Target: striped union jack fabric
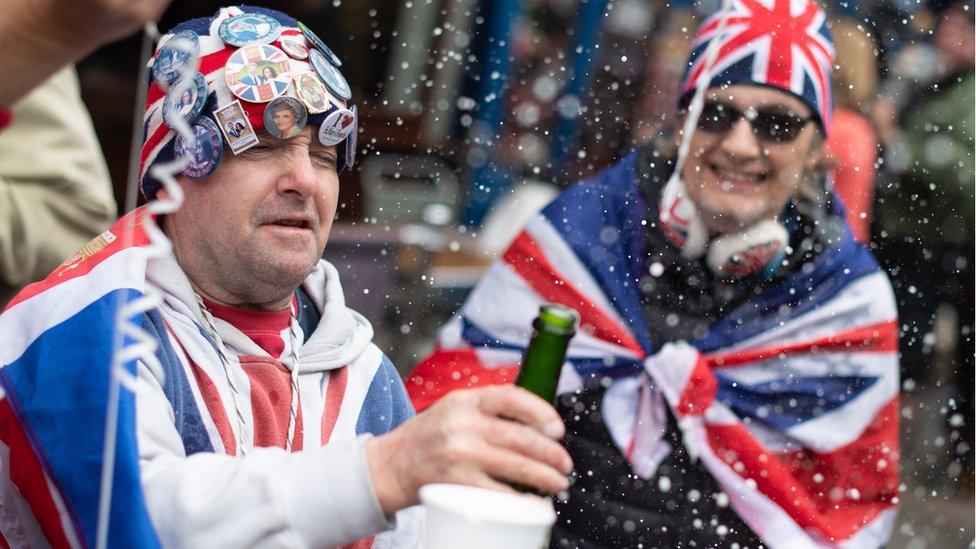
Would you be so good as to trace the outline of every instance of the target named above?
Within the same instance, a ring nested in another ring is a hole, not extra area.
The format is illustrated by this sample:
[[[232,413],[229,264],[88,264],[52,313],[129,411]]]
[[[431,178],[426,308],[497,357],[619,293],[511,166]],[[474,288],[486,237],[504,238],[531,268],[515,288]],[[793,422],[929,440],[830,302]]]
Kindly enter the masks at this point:
[[[362,469],[361,436],[386,433],[414,414],[394,366],[371,341],[372,331],[365,319],[345,307],[335,269],[323,261],[305,283],[309,297],[321,311],[321,321],[307,339],[299,328],[297,339],[289,338],[290,312],[285,315],[283,328],[212,305],[217,329],[228,351],[231,371],[227,372],[194,302],[192,290],[172,256],[148,260],[142,208],[127,215],[44,280],[24,289],[0,316],[0,547],[75,547],[95,545],[109,374],[117,330],[113,320],[122,300],[144,296],[149,282],[162,291],[164,301],[141,320],[144,328],[158,341],[159,372],[134,361],[124,364],[130,378],[122,387],[108,541],[111,547],[198,546],[249,546],[268,542],[267,535],[295,535],[312,545],[338,545],[311,541],[363,538],[346,547],[406,546],[418,539],[421,519],[417,508],[398,512],[396,530],[366,536],[392,527],[377,508]],[[285,362],[292,360],[293,341],[301,341],[296,394]],[[293,438],[288,440],[293,393],[299,398]],[[128,226],[135,228],[131,241],[125,236]],[[294,515],[280,509],[298,506]],[[366,517],[375,506],[376,517]]]
[[[684,95],[694,90],[700,79],[710,77],[705,71],[706,56],[705,52],[712,40],[717,40],[719,50],[711,71],[710,86],[751,82],[790,91],[815,108],[820,122],[828,132],[832,109],[830,75],[835,53],[825,14],[813,0],[732,0],[729,11],[720,11],[703,22],[693,43],[689,63],[681,84],[680,93]],[[724,29],[719,33],[722,19],[727,17]]]
[[[138,229],[130,246],[125,246],[119,228],[121,223],[136,223],[138,218],[131,214],[86,246],[45,279],[26,288],[11,301],[0,318],[0,510],[0,540],[13,547],[33,546],[72,547],[93,545],[95,539],[110,366],[115,342],[115,313],[125,299],[130,301],[145,294],[146,234]],[[158,547],[142,493],[135,436],[135,399],[130,391],[121,392],[119,430],[115,456],[113,507],[110,520],[110,542],[121,547]],[[135,363],[125,365],[134,376]],[[77,375],[65,375],[69,369]]]
[[[422,410],[453,389],[514,381],[538,305],[554,301],[577,309],[582,327],[571,342],[557,391],[562,395],[612,381],[601,414],[615,442],[636,473],[648,478],[660,460],[649,442],[656,437],[648,417],[653,395],[662,395],[680,425],[689,454],[697,455],[725,492],[737,513],[770,547],[878,547],[887,541],[896,513],[898,478],[898,373],[896,312],[889,282],[866,249],[851,238],[849,231],[783,284],[763,292],[716,321],[704,337],[689,344],[650,341],[637,283],[646,271],[648,209],[639,190],[634,153],[591,180],[573,186],[529,222],[469,296],[462,308],[439,332],[436,350],[416,367],[405,383],[417,410]]]
[[[161,38],[151,63],[173,36],[184,31],[191,31],[199,35],[199,70],[205,78],[209,94],[202,115],[213,117],[213,112],[230,104],[236,99],[225,79],[225,65],[238,48],[226,44],[219,36],[219,25],[228,18],[246,13],[257,13],[276,19],[282,26],[281,37],[270,44],[279,49],[282,39],[308,45],[295,19],[276,10],[252,6],[231,6],[220,8],[213,17],[192,19],[176,26]],[[163,116],[163,105],[167,92],[152,80],[148,87],[143,118],[144,139],[140,155],[139,177],[143,195],[151,198],[162,184],[152,176],[150,169],[154,165],[175,159],[176,132],[166,125]],[[257,101],[257,95],[249,95],[240,103],[244,113],[256,132],[264,130],[264,111],[267,103]],[[351,104],[335,97],[327,90],[323,90],[328,107],[321,112],[308,114],[308,125],[321,125],[329,115],[343,108],[352,108]],[[289,78],[278,78],[264,86],[263,93],[270,95],[280,92],[296,98]],[[314,71],[308,62],[290,58],[286,62],[295,76]],[[340,173],[345,165],[345,148],[347,144],[345,140],[337,145]]]

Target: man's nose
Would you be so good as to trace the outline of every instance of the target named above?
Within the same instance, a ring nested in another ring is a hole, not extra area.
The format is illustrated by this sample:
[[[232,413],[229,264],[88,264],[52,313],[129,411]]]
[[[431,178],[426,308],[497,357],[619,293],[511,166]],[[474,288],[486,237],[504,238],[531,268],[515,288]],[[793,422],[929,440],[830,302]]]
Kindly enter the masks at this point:
[[[307,152],[300,153],[296,152],[287,156],[284,169],[278,180],[277,190],[281,194],[291,194],[306,198],[313,196],[316,191],[318,181],[312,161]]]
[[[758,158],[762,155],[762,145],[756,136],[750,122],[743,117],[737,120],[732,127],[725,133],[720,144],[722,150],[732,158],[740,160]]]

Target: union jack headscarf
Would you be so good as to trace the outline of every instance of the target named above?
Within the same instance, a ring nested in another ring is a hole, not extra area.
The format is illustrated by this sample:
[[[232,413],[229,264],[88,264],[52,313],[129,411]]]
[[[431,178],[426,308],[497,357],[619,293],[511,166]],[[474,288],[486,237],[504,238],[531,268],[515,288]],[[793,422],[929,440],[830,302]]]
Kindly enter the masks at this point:
[[[238,48],[224,43],[218,34],[219,26],[225,19],[245,13],[262,14],[277,20],[282,26],[281,36],[311,46],[304,37],[297,20],[286,14],[272,9],[250,6],[232,6],[222,8],[212,17],[197,18],[179,24],[162,37],[150,63],[154,62],[156,57],[170,39],[179,32],[189,30],[197,34],[200,45],[199,70],[205,78],[208,90],[208,96],[201,115],[211,117],[215,111],[236,99],[224,80],[224,68],[227,61]],[[143,115],[144,133],[140,161],[140,189],[146,199],[152,199],[162,184],[151,175],[150,169],[154,164],[172,161],[175,157],[175,144],[176,132],[164,124],[162,109],[165,92],[157,83],[151,80],[148,89],[145,110]],[[266,104],[241,100],[241,106],[256,133],[265,129],[263,116]],[[338,109],[353,108],[350,103],[327,93],[329,108],[321,113],[308,113],[307,124],[320,125],[327,117]],[[356,138],[352,135],[337,145],[337,160],[340,173],[345,167],[346,147]],[[309,71],[309,62],[290,58],[289,62],[297,75]],[[294,97],[293,86],[289,85],[289,89],[284,95]],[[280,38],[270,44],[277,47],[281,47]]]
[[[824,12],[812,0],[732,0],[728,11],[720,11],[708,18],[699,28],[680,88],[681,104],[686,106],[700,78],[705,77],[706,50],[711,40],[720,41],[719,50],[711,71],[710,86],[753,84],[781,89],[799,98],[811,107],[818,123],[826,135],[829,130],[832,114],[830,74],[835,54],[832,39]],[[728,19],[722,32],[718,32],[724,17]]]

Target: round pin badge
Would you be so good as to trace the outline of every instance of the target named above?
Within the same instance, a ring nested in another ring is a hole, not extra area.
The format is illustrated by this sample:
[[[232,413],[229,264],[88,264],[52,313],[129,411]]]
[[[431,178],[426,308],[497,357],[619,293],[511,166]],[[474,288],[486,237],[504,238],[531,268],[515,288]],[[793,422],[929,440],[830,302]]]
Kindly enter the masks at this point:
[[[250,44],[267,44],[277,39],[281,32],[281,24],[275,19],[267,15],[254,13],[247,13],[231,17],[223,21],[218,28],[218,36],[228,45],[240,47]]]
[[[355,164],[358,135],[358,109],[354,104],[350,110],[354,118],[353,127],[349,134],[346,142],[345,157],[345,162],[346,168],[352,168]]]
[[[166,89],[179,79],[181,72],[192,66],[199,53],[199,37],[194,31],[186,30],[175,34],[164,44],[154,59],[151,71],[153,79],[162,89]],[[190,51],[186,51],[182,48],[177,49],[175,40],[189,47]]]
[[[172,86],[167,92],[163,104],[163,121],[169,127],[175,129],[175,120],[181,118],[186,124],[192,124],[202,112],[208,96],[208,90],[206,80],[202,73],[197,72],[190,87],[183,89],[178,95],[176,92],[180,86]]]
[[[300,37],[285,38],[284,36],[279,39],[280,48],[291,57],[300,60],[307,60],[309,53],[308,47],[304,44],[304,40],[299,41]]]
[[[224,72],[226,83],[234,95],[246,101],[257,103],[267,102],[285,93],[292,79],[289,59],[279,48],[265,44],[254,44],[242,47],[233,53],[226,63]]]
[[[264,129],[272,136],[281,139],[290,139],[300,134],[307,124],[308,112],[302,102],[292,97],[280,97],[270,102],[266,107],[263,115]]]
[[[339,109],[327,116],[320,126],[319,135],[319,139],[322,144],[328,146],[333,146],[343,142],[356,126],[356,115],[352,111],[345,109]]]
[[[330,106],[329,95],[321,81],[313,72],[307,72],[295,77],[294,82],[297,95],[305,105],[310,113],[317,114],[329,110]]]
[[[195,138],[194,147],[188,147],[180,135],[177,135],[174,146],[174,152],[178,159],[188,152],[191,158],[190,162],[183,170],[184,175],[192,179],[204,179],[213,173],[219,165],[223,149],[223,143],[220,131],[215,122],[208,117],[204,116],[198,119],[192,127]]]
[[[307,40],[311,43],[311,49],[319,49],[325,55],[326,59],[336,67],[341,67],[342,63],[338,56],[308,27],[299,21],[298,26]]]
[[[347,82],[343,76],[336,67],[329,63],[320,51],[314,49],[309,51],[309,59],[311,64],[330,92],[343,100],[347,100],[351,99],[351,91]]]

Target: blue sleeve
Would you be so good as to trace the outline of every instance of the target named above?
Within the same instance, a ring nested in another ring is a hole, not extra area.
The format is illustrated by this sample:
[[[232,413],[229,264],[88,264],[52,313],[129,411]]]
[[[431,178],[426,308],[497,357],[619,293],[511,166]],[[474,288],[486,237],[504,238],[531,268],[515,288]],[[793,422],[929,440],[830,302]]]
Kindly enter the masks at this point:
[[[375,435],[381,435],[397,427],[416,414],[408,397],[400,375],[392,363],[387,357],[383,356],[382,361],[372,381],[365,397],[356,428],[357,435],[367,433]]]

